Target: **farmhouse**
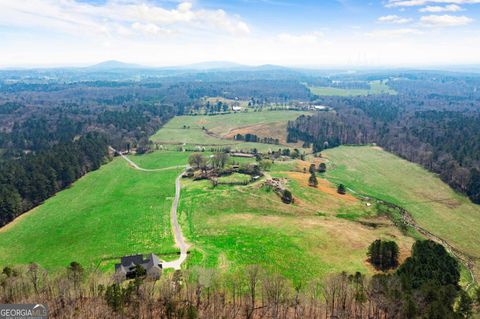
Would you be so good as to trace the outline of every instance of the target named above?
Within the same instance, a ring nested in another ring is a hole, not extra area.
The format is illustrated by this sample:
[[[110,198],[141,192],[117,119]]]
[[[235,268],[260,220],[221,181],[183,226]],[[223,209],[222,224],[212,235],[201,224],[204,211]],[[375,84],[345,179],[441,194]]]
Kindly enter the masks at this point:
[[[253,154],[247,153],[233,152],[235,153],[231,153],[232,158],[233,157],[249,158],[253,158],[256,156]]]
[[[145,256],[141,254],[137,254],[139,255],[134,255],[121,257],[121,261],[119,264],[115,264],[115,272],[120,275],[125,277],[122,279],[133,278],[135,275],[135,270],[137,266],[141,267],[146,271],[146,275],[151,278],[158,279],[160,275],[162,268],[162,264],[159,258],[154,254],[150,254]]]
[[[311,105],[311,109],[319,111],[327,110],[328,108],[328,106],[322,105]]]

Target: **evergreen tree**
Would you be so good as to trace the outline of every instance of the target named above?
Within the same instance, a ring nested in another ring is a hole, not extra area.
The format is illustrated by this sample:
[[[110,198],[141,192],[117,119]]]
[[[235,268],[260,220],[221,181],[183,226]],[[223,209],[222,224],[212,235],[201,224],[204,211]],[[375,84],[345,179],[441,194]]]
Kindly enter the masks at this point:
[[[285,189],[282,193],[282,201],[287,204],[289,204],[293,202],[293,196],[291,192],[289,190]]]
[[[457,310],[456,312],[463,318],[470,318],[472,314],[473,310],[473,301],[469,294],[463,290],[461,290],[460,293],[460,298],[458,304]]]
[[[318,172],[321,173],[325,173],[326,171],[326,164],[324,163],[320,163],[318,168]]]
[[[340,184],[337,188],[337,193],[338,193],[342,195],[346,194],[346,187],[342,184]]]
[[[393,241],[384,241],[377,239],[369,246],[368,250],[367,255],[371,264],[377,269],[384,271],[394,268],[398,266],[398,261],[399,249],[397,244]]]
[[[314,171],[313,171],[310,176],[308,182],[309,186],[313,187],[317,187],[318,185],[318,181]]]

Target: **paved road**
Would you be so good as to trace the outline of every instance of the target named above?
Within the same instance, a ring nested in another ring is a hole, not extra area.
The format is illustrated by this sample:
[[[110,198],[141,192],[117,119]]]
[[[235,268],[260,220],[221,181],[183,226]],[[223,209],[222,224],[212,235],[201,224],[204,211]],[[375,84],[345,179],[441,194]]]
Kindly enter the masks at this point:
[[[162,263],[162,269],[169,269],[171,268],[176,270],[181,269],[182,263],[186,260],[189,246],[186,241],[181,229],[180,225],[178,223],[177,213],[181,190],[181,179],[182,173],[175,179],[175,195],[170,212],[171,216],[171,225],[174,233],[174,237],[176,245],[180,250],[180,256],[177,260]],[[110,148],[113,152],[117,152],[120,156],[128,162],[132,168],[142,171],[152,172],[157,171],[167,170],[175,168],[186,167],[184,166],[179,166],[156,169],[146,169],[142,168],[126,156],[117,151],[111,147]]]
[[[180,227],[178,223],[177,214],[179,199],[180,199],[181,185],[180,181],[182,177],[182,173],[176,178],[175,185],[176,190],[175,193],[175,197],[171,209],[171,222],[174,233],[174,236],[176,244],[180,249],[180,257],[176,260],[169,262],[164,262],[162,265],[164,269],[168,268],[179,269],[181,268],[181,264],[186,260],[189,246],[186,242],[185,238]]]

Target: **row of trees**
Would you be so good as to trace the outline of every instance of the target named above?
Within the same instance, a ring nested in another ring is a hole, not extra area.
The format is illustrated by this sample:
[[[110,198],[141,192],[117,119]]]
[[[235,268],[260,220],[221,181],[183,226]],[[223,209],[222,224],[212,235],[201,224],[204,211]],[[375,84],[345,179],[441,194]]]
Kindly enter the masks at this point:
[[[206,157],[201,153],[192,153],[189,157],[188,161],[190,166],[196,169],[200,169],[205,171],[209,165],[214,169],[224,169],[228,162],[229,162],[230,156],[228,153],[222,152],[217,152],[210,157]]]
[[[429,241],[415,243],[412,254],[396,272],[368,277],[360,273],[348,274],[344,272],[333,274],[321,280],[313,280],[302,285],[295,285],[278,273],[267,271],[256,265],[247,266],[232,272],[225,273],[217,270],[195,267],[173,273],[165,273],[158,281],[150,281],[139,268],[134,279],[122,284],[95,270],[89,271],[76,262],[70,263],[62,274],[50,275],[38,265],[32,264],[26,267],[6,267],[0,275],[0,303],[23,303],[42,302],[47,304],[51,318],[149,318],[190,319],[194,318],[301,319],[337,318],[341,319],[469,318],[476,307],[480,308],[480,288],[470,295],[458,287],[459,276],[458,265],[441,246]]]
[[[279,144],[279,140],[278,138],[264,137],[259,137],[254,134],[248,133],[244,135],[240,134],[235,135],[234,139],[236,140],[248,142],[256,142],[268,144],[273,144],[277,145]]]

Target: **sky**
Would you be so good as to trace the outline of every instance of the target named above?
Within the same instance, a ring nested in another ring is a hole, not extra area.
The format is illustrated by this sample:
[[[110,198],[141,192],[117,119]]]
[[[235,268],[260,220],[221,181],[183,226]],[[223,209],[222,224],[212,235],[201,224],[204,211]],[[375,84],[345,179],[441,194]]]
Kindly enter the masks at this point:
[[[0,67],[81,66],[108,60],[114,60],[151,66],[164,66],[181,65],[209,61],[228,61],[250,65],[273,64],[302,67],[395,67],[480,64],[480,0],[253,0],[38,0],[0,0]]]

